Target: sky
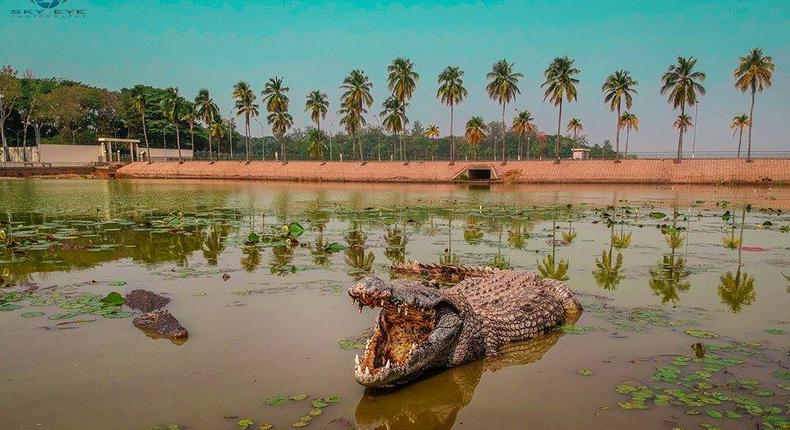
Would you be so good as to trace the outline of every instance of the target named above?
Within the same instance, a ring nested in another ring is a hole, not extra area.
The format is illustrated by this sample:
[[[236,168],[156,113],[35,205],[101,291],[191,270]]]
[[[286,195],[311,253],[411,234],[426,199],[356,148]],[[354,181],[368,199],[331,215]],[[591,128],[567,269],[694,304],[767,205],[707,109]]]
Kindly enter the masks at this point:
[[[568,55],[580,70],[577,101],[563,107],[563,132],[569,118],[580,117],[590,144],[615,139],[615,116],[602,101],[601,85],[607,75],[619,69],[627,69],[640,84],[632,110],[641,120],[639,133],[632,135],[630,151],[672,151],[678,143],[672,124],[677,114],[659,93],[661,75],[680,55],[697,57],[699,70],[708,74],[697,123],[696,147],[698,151],[732,151],[738,146],[728,125],[733,116],[748,111],[749,96],[736,91],[732,74],[739,57],[754,47],[761,47],[777,64],[773,86],[756,97],[754,150],[790,151],[790,1],[621,0],[481,1],[278,1],[124,1],[68,0],[56,9],[85,11],[79,18],[16,18],[12,9],[42,11],[30,0],[0,0],[0,64],[9,64],[20,70],[30,69],[42,77],[63,77],[110,89],[119,89],[140,83],[161,87],[176,86],[187,98],[208,87],[225,116],[230,112],[232,85],[247,80],[258,94],[269,77],[282,76],[290,89],[291,109],[297,128],[310,124],[303,108],[305,95],[316,88],[328,94],[331,106],[324,127],[338,131],[336,114],[342,79],[353,69],[363,69],[373,81],[375,102],[370,114],[378,114],[387,95],[386,67],[396,56],[410,58],[421,76],[408,113],[409,119],[439,125],[443,135],[449,134],[449,110],[436,99],[437,76],[448,64],[462,67],[469,96],[456,110],[455,135],[461,134],[464,121],[476,114],[493,121],[500,118],[501,108],[485,94],[486,74],[494,62],[506,57],[524,77],[520,83],[521,95],[505,109],[508,123],[519,109],[532,112],[539,127],[550,134],[556,132],[557,109],[543,100],[543,72],[554,57]],[[257,122],[252,129],[256,136],[263,133]],[[371,115],[367,121],[375,125],[377,120]]]

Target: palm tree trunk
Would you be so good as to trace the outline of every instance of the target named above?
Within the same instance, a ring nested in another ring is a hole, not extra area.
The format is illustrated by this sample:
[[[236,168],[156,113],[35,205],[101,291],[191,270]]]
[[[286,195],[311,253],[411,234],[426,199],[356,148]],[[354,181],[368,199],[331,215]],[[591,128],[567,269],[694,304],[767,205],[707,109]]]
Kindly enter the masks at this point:
[[[743,127],[740,127],[739,136],[739,141],[737,155],[738,160],[740,157],[742,142],[743,131]]]
[[[191,148],[192,146],[193,153],[193,155],[195,150],[194,141],[194,130],[193,132],[194,127],[192,122],[190,122],[189,128],[190,136]]]
[[[627,158],[629,142],[630,134],[630,126],[627,126],[626,144],[625,145],[624,158]]]
[[[683,137],[684,127],[679,127],[678,151],[677,154],[677,161],[680,161],[682,157],[682,149]],[[685,112],[685,104],[681,104],[681,116],[683,116]]]
[[[502,120],[503,130],[502,139],[503,137],[502,144],[502,162],[506,161],[506,143],[505,136],[506,138],[505,119],[505,108],[506,104],[503,103],[502,112]]]
[[[754,125],[753,117],[753,113],[755,98],[755,93],[756,89],[754,83],[752,85],[751,104],[749,118],[750,125],[748,134],[747,157],[747,162],[751,162],[751,155],[752,133],[752,129]]]
[[[452,103],[450,106],[451,110],[450,127],[450,133],[451,143],[450,158],[453,163],[456,161],[456,150],[453,132],[454,114],[454,106]]]
[[[357,131],[357,145],[359,150],[360,160],[360,161],[364,162],[364,158],[363,149],[361,143],[361,139],[359,131]]]
[[[213,164],[214,160],[213,154],[212,139],[210,126],[209,124],[208,130],[208,134],[209,154],[210,160]],[[193,149],[194,151],[194,146]]]
[[[285,150],[284,141],[282,138],[284,136],[281,136],[277,139],[280,140],[281,152],[282,160],[283,164],[287,163],[287,158]]]
[[[562,105],[562,99],[560,98],[559,106],[558,123],[557,135],[555,145],[555,150],[557,161],[560,158],[559,153],[561,130]]]
[[[401,161],[405,161],[404,154],[403,136],[404,130],[401,130],[398,135],[400,157]]]
[[[147,134],[146,124],[144,111],[141,111],[141,114],[143,129],[144,138],[146,147],[146,156],[148,163],[149,161],[150,164],[151,160],[150,148],[148,139]]]
[[[250,160],[250,132],[249,117],[249,113],[247,113],[245,117],[245,132],[246,136],[245,143],[246,161],[249,162]]]
[[[176,129],[177,147],[178,152],[179,162],[183,162],[183,160],[180,145],[180,134],[179,127],[177,123],[178,122],[174,122],[175,128]]]
[[[619,140],[620,124],[621,108],[621,104],[618,100],[617,110],[616,127],[616,158],[619,159]]]

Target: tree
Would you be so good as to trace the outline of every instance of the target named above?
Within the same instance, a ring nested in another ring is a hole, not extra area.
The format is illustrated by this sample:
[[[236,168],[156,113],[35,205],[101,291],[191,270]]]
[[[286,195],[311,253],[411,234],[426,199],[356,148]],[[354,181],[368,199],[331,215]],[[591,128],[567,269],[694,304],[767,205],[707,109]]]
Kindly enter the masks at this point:
[[[324,155],[327,148],[325,141],[326,141],[324,134],[320,129],[314,128],[309,128],[307,135],[307,139],[309,143],[308,150],[308,156],[313,159],[319,159],[324,160]]]
[[[602,91],[604,95],[604,102],[609,104],[611,112],[616,110],[616,141],[615,150],[619,159],[619,138],[622,125],[620,121],[623,101],[625,101],[626,109],[631,109],[633,101],[633,96],[637,94],[636,88],[639,83],[631,77],[629,71],[619,70],[607,77],[602,86]]]
[[[761,92],[772,85],[771,79],[775,68],[772,57],[764,55],[761,48],[753,48],[744,56],[740,58],[739,64],[733,73],[736,80],[735,86],[742,92],[751,91],[751,100],[749,116],[750,123],[748,136],[747,155],[747,161],[751,161],[752,132],[753,126],[755,95],[757,91]]]
[[[433,148],[437,139],[439,138],[440,134],[440,130],[438,126],[434,124],[429,124],[424,133],[427,138],[430,139],[431,145],[431,159],[433,159]]]
[[[21,81],[17,77],[17,71],[9,66],[3,66],[0,70],[0,137],[2,141],[3,156],[0,161],[5,162],[9,159],[8,153],[9,151],[7,140],[5,133],[5,123],[9,116],[15,108],[15,106],[22,95]]]
[[[259,105],[255,103],[256,98],[255,94],[251,89],[248,83],[241,81],[234,85],[234,87],[232,95],[235,100],[236,114],[239,115],[244,115],[245,121],[245,142],[246,158],[249,163],[250,160],[250,119],[259,116]]]
[[[502,161],[505,161],[506,152],[505,137],[505,132],[506,128],[505,121],[505,109],[508,102],[515,101],[516,97],[520,92],[518,85],[518,80],[524,76],[521,73],[513,72],[513,63],[508,63],[505,58],[493,64],[492,69],[487,75],[488,83],[486,87],[487,92],[490,98],[502,105]],[[496,161],[496,142],[494,148],[494,158]]]
[[[314,90],[307,95],[305,106],[305,112],[309,112],[312,121],[316,123],[317,130],[320,131],[320,120],[325,118],[328,111],[329,104],[328,99],[326,94],[321,92],[318,90]]]
[[[528,133],[537,133],[537,126],[533,123],[534,119],[532,115],[529,111],[525,110],[523,111],[519,111],[513,121],[511,129],[514,133],[521,137],[520,144]],[[529,159],[529,145],[527,145],[527,159]],[[521,149],[519,146],[519,158],[520,160]]]
[[[165,97],[161,102],[161,108],[165,117],[171,121],[174,126],[176,133],[176,138],[179,161],[183,162],[180,144],[180,132],[178,123],[180,119],[180,114],[182,110],[178,89],[174,87],[166,88]]]
[[[475,159],[477,159],[477,150],[481,141],[487,137],[488,133],[488,127],[485,123],[482,117],[476,116],[469,119],[466,124],[465,135],[466,138],[473,147],[475,155]]]
[[[680,108],[681,110],[679,118],[685,116],[685,107],[694,105],[697,101],[697,97],[705,94],[705,89],[700,83],[706,79],[705,73],[693,70],[698,60],[692,57],[678,57],[676,64],[670,65],[667,71],[662,77],[662,86],[659,93],[663,95],[668,94],[668,103],[672,104],[674,109]],[[678,128],[679,132],[677,160],[679,162],[682,157],[682,153],[683,135],[686,127]]]
[[[274,76],[266,83],[261,94],[262,100],[266,105],[267,112],[271,113],[280,111],[280,112],[288,111],[289,99],[287,95],[289,88],[283,85],[283,78]]]
[[[578,137],[578,133],[583,130],[583,125],[580,119],[578,118],[572,118],[569,122],[567,126],[566,131],[573,133],[574,139],[575,141]]]
[[[544,73],[545,80],[541,87],[546,89],[544,95],[544,101],[548,100],[555,105],[559,107],[558,116],[557,134],[555,145],[555,151],[557,160],[559,160],[559,146],[561,134],[561,123],[563,98],[569,102],[573,101],[577,99],[577,92],[576,85],[579,81],[574,77],[581,72],[573,66],[574,61],[566,56],[555,58]]]
[[[673,127],[680,131],[680,135],[684,134],[687,130],[693,126],[690,115],[683,113],[678,116],[676,120],[673,124]]]
[[[226,134],[231,132],[227,125],[221,121],[214,121],[208,128],[208,132],[209,138],[213,138],[217,140],[218,144],[218,152],[222,140]]]
[[[620,127],[626,127],[626,142],[624,156],[627,157],[628,151],[630,133],[631,129],[638,131],[639,129],[640,122],[637,116],[632,113],[627,111],[622,114],[620,118]]]
[[[201,89],[195,99],[195,104],[196,116],[204,123],[207,128],[211,129],[220,116],[219,112],[219,108],[215,102],[211,97],[208,89]],[[212,163],[214,160],[212,144],[212,134],[210,131],[208,134],[209,154],[210,160]]]
[[[151,160],[150,155],[150,149],[147,132],[146,125],[146,120],[145,111],[147,103],[146,98],[145,92],[141,87],[136,94],[132,97],[133,102],[133,106],[139,113],[141,117],[143,134],[146,148],[146,157],[150,163]]]
[[[359,134],[359,130],[365,122],[364,115],[373,102],[373,98],[371,94],[372,88],[372,84],[366,74],[360,70],[352,70],[349,75],[345,78],[340,88],[344,91],[341,97],[341,103],[345,109],[346,121],[341,120],[341,123],[345,123],[348,131],[352,125],[357,138],[357,144],[359,147],[360,160],[364,162],[363,150]]]
[[[401,137],[408,123],[408,119],[405,115],[405,108],[402,107],[403,102],[394,96],[391,96],[383,102],[380,116],[382,119],[382,124],[385,129]],[[393,151],[395,154],[397,151]]]
[[[190,140],[193,151],[195,150],[194,139],[194,127],[196,120],[197,116],[194,103],[186,102],[183,106],[183,113],[180,119],[182,121],[187,122],[189,128]]]
[[[742,145],[743,129],[751,127],[751,122],[748,115],[744,113],[734,117],[731,122],[730,127],[733,131],[733,137],[736,132],[739,133],[738,148],[737,154],[737,158],[740,158],[741,148]]]
[[[388,67],[388,79],[387,77],[388,88],[393,96],[400,101],[400,107],[403,111],[402,116],[407,119],[405,110],[415,90],[417,81],[419,80],[419,74],[413,70],[414,64],[409,60],[403,57],[394,59]],[[405,153],[403,139],[403,129],[400,136],[400,151],[401,159],[405,161]]]
[[[450,135],[451,143],[450,154],[451,162],[455,162],[457,155],[455,141],[453,133],[454,111],[454,107],[462,102],[466,97],[469,94],[463,85],[463,78],[464,72],[459,67],[453,66],[447,66],[438,76],[438,81],[439,87],[437,91],[437,97],[446,105],[450,106]]]
[[[287,158],[285,148],[285,142],[283,138],[288,129],[293,126],[293,117],[286,111],[280,110],[276,110],[267,116],[267,123],[271,126],[273,135],[280,141],[281,151],[281,155],[283,163],[287,163]]]

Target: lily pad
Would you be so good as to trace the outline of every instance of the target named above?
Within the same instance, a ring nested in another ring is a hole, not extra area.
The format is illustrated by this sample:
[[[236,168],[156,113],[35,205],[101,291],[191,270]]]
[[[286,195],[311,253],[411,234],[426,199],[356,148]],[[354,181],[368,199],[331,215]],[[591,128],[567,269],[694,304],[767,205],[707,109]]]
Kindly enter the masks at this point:
[[[786,370],[777,370],[772,373],[774,377],[782,379],[790,380],[790,371]]]
[[[290,236],[294,238],[298,238],[299,237],[303,234],[305,230],[304,229],[300,224],[296,222],[292,222],[288,227],[288,231]]]
[[[591,376],[593,373],[593,371],[589,369],[581,369],[577,372],[579,375],[586,376]]]
[[[709,331],[698,329],[688,329],[684,331],[687,335],[698,338],[702,338],[707,339],[719,337],[714,333]]]
[[[119,306],[124,305],[125,301],[124,297],[117,292],[111,292],[105,297],[101,299],[101,303],[102,303],[108,306]],[[125,281],[121,281],[125,283]]]
[[[21,314],[20,316],[24,318],[35,318],[40,317],[45,315],[45,313],[44,312],[36,311],[29,311],[31,312],[26,312]]]
[[[651,212],[647,215],[650,216],[651,218],[658,219],[662,219],[666,217],[667,216],[665,213],[656,211],[657,212]]]
[[[254,420],[247,418],[248,419],[243,419],[239,421],[238,422],[238,428],[241,430],[246,430],[253,426],[254,424]]]
[[[782,329],[778,328],[768,328],[770,329],[766,329],[765,332],[770,334],[777,335],[781,335],[786,333],[786,331]]]
[[[114,280],[109,283],[109,286],[114,287],[118,287],[127,285],[127,282],[123,280]]]
[[[1,304],[0,305],[0,311],[8,312],[9,311],[13,311],[21,308],[24,306],[13,303],[3,303]]]

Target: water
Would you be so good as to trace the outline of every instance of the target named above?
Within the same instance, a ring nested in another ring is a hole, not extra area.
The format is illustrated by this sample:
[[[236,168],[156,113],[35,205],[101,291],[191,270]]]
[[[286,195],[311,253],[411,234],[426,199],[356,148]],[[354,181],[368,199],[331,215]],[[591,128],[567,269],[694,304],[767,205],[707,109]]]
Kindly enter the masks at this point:
[[[787,418],[790,382],[772,374],[790,367],[790,283],[781,273],[790,274],[790,190],[779,188],[568,186],[499,186],[476,188],[455,186],[230,182],[0,180],[1,228],[12,245],[0,246],[0,275],[7,284],[0,294],[30,290],[35,297],[6,303],[22,307],[0,312],[0,429],[146,429],[155,425],[177,424],[189,429],[235,429],[242,418],[286,428],[313,409],[309,399],[338,395],[310,424],[309,428],[560,428],[695,428],[702,423],[730,429],[782,424]],[[353,381],[353,357],[377,313],[367,310],[360,316],[344,289],[369,272],[388,278],[390,263],[401,259],[537,269],[565,278],[587,308],[573,333],[555,332],[532,342],[513,346],[499,356],[442,372],[393,393],[367,393]],[[48,318],[76,311],[45,301],[44,297],[80,297],[130,291],[138,287],[162,293],[173,299],[168,308],[191,333],[187,343],[148,338],[125,318],[111,319],[91,314]],[[282,243],[283,226],[295,222],[306,229],[295,245]],[[309,398],[276,406],[265,405],[266,398],[303,393]],[[680,368],[682,375],[655,382],[656,367]],[[631,397],[641,383],[650,391],[643,411]],[[691,344],[705,343],[707,362],[675,357],[695,357]],[[685,391],[665,406],[654,404],[672,387]],[[263,239],[256,246],[244,246],[253,230]],[[716,334],[715,340],[689,336],[685,331]],[[717,417],[716,411],[739,413],[740,418]],[[747,402],[758,402],[761,410],[748,413]],[[688,395],[704,397],[700,407]],[[723,366],[716,360],[737,357]]]

